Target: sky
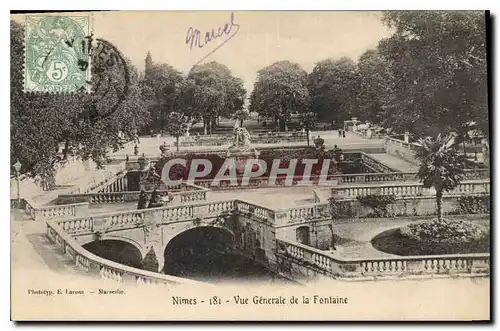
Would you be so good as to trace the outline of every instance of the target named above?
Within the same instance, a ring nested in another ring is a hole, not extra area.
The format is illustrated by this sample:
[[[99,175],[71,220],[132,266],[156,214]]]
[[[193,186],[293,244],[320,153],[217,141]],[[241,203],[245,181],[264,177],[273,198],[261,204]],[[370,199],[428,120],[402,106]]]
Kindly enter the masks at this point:
[[[234,12],[232,29],[228,34],[224,33],[224,25],[231,23],[231,12],[221,11],[125,11],[121,12],[93,12],[93,28],[95,37],[108,40],[120,49],[140,71],[144,71],[144,61],[147,51],[151,52],[153,63],[167,63],[186,73],[199,61],[213,51],[203,62],[217,61],[227,66],[235,76],[242,78],[249,95],[252,89],[258,70],[277,61],[288,60],[300,64],[307,72],[311,71],[316,63],[327,58],[338,59],[345,56],[355,60],[366,50],[375,47],[380,39],[390,36],[390,31],[380,21],[381,12],[306,11],[250,11]],[[200,30],[202,48],[185,43],[190,28]],[[205,33],[214,29],[216,36],[220,27],[221,35],[205,44]],[[16,17],[20,22],[24,23],[24,17]]]

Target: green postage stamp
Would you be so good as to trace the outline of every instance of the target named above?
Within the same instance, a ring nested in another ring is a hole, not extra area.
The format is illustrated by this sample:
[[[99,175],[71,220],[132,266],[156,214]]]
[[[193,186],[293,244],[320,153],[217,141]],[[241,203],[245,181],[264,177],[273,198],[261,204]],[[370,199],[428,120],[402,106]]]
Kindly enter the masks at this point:
[[[91,24],[91,18],[88,13],[80,15],[73,13],[67,15],[28,15],[26,19],[25,47],[24,92],[43,92],[68,93],[82,91],[90,92],[91,88]]]

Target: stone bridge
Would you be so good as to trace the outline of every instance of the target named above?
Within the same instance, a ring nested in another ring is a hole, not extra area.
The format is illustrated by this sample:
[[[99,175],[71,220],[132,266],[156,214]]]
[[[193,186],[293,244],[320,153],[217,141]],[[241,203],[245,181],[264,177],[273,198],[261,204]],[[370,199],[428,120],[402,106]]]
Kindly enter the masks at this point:
[[[164,262],[163,258],[168,251],[168,247],[173,239],[187,232],[201,229],[217,233],[226,238],[231,238],[227,242],[227,248],[251,258],[259,259],[267,265],[274,258],[275,242],[275,232],[274,227],[279,216],[283,221],[287,213],[281,213],[240,200],[199,203],[185,206],[175,206],[106,214],[48,222],[49,231],[53,231],[54,224],[75,239],[76,243],[83,246],[91,243],[109,241],[121,241],[129,244],[136,248],[143,260],[151,248],[155,253],[159,266],[159,272],[163,270]]]

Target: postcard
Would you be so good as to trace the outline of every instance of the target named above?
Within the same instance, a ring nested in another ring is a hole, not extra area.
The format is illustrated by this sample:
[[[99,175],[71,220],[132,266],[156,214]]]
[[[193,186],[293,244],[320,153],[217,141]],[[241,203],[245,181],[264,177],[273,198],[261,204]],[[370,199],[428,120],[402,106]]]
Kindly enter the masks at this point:
[[[489,11],[96,11],[17,14],[10,15],[11,106],[10,199],[11,259],[11,319],[17,321],[118,321],[122,320],[159,321],[490,321],[490,144],[487,63]]]

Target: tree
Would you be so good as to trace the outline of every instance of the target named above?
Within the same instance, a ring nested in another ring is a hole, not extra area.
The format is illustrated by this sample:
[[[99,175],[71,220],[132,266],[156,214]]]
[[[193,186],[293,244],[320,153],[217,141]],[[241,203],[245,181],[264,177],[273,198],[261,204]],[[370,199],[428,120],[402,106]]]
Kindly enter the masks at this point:
[[[303,128],[306,130],[307,137],[307,141],[308,147],[310,143],[309,132],[315,128],[317,122],[316,115],[316,114],[312,112],[308,112],[306,113],[301,113],[300,115],[300,119],[302,123]]]
[[[246,93],[241,79],[233,76],[231,72],[226,66],[216,62],[210,62],[205,64],[194,66],[190,71],[188,75],[188,80],[194,83],[193,94],[193,104],[190,108],[192,111],[191,117],[197,119],[202,119],[204,124],[204,133],[212,133],[216,123],[217,119],[222,116],[231,118],[237,110],[242,109]]]
[[[456,132],[463,136],[465,124],[470,121],[475,121],[482,126],[484,134],[488,135],[487,82],[486,67],[485,17],[483,12],[457,11],[394,11],[384,13],[383,22],[396,32],[391,37],[381,41],[378,46],[379,54],[384,58],[391,76],[390,93],[384,100],[384,118],[392,127],[411,132],[418,136],[435,135],[436,132]]]
[[[234,118],[239,121],[240,127],[242,127],[244,121],[250,119],[250,113],[245,109],[241,109],[235,112]]]
[[[183,114],[177,112],[173,112],[169,114],[167,124],[167,129],[170,134],[177,139],[176,140],[177,151],[179,151],[179,137],[180,137],[186,133],[187,129],[187,120]]]
[[[11,21],[11,34],[10,38],[11,44],[10,56],[11,62],[11,88],[10,92],[11,102],[11,148],[10,152],[11,160],[19,159],[23,166],[21,171],[28,173],[35,172],[46,177],[51,177],[53,173],[53,169],[52,164],[59,148],[59,130],[51,115],[51,95],[47,94],[31,93],[24,93],[23,88],[24,42],[24,28],[18,23]]]
[[[145,60],[145,77],[149,77],[152,75],[153,75],[154,66],[151,54],[148,50]]]
[[[307,88],[307,74],[298,64],[287,61],[279,61],[258,71],[258,75],[250,99],[249,111],[258,113],[264,117],[269,117],[273,119],[277,125],[279,131],[285,130],[285,124],[290,118],[291,112],[303,112],[308,109],[309,101],[309,92]]]
[[[388,89],[391,78],[389,69],[386,62],[379,54],[378,50],[368,50],[360,56],[357,63],[358,79],[357,92],[353,99],[355,104],[354,108],[356,117],[362,121],[369,121],[373,123],[380,124],[384,121],[383,110],[383,106],[388,94]]]
[[[184,78],[181,72],[177,70],[173,67],[167,64],[154,63],[150,54],[148,51],[145,61],[146,66],[143,84],[144,93],[148,95],[148,108],[151,115],[151,121],[148,126],[152,130],[157,130],[161,132],[166,128],[168,115],[175,110],[180,90],[180,86]]]
[[[311,98],[311,110],[317,114],[319,119],[339,126],[342,121],[350,118],[356,114],[355,103],[356,91],[358,83],[358,74],[356,64],[351,60],[344,57],[337,61],[330,59],[324,60],[316,64],[309,76],[308,86]]]
[[[419,169],[417,174],[418,178],[422,181],[425,188],[434,188],[436,192],[436,201],[438,218],[439,222],[443,220],[442,204],[443,192],[453,190],[460,182],[463,179],[465,166],[465,158],[457,153],[457,147],[455,138],[456,134],[449,134],[445,136],[438,134],[435,140],[430,137],[422,138],[418,141],[421,146],[418,150],[416,156],[420,163]]]

